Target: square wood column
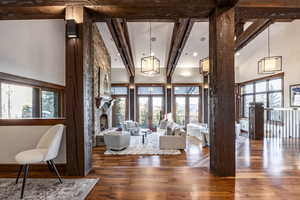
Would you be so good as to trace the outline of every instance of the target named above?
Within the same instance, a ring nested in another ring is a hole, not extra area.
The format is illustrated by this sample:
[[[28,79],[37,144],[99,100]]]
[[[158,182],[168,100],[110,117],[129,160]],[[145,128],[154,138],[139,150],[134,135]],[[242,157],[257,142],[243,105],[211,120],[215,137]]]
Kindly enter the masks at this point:
[[[93,67],[91,49],[91,33],[92,23],[84,7],[80,6],[70,6],[66,8],[66,20],[74,19],[77,25],[77,30],[78,38],[68,38],[66,35],[66,91],[65,95],[66,99],[66,131],[67,135],[66,139],[67,157],[67,171],[68,175],[77,176],[84,176],[92,169],[92,149],[93,121],[93,105],[94,101],[93,84]]]
[[[130,81],[129,88],[129,119],[135,121],[135,80],[134,76],[130,76],[130,78],[129,83]]]
[[[235,43],[234,39],[235,33],[235,12],[233,8],[227,9],[216,8],[209,18],[209,42],[210,72],[209,76],[210,94],[210,114],[209,118],[210,126],[210,168],[213,173],[218,176],[235,176],[235,110],[234,87],[234,49]]]

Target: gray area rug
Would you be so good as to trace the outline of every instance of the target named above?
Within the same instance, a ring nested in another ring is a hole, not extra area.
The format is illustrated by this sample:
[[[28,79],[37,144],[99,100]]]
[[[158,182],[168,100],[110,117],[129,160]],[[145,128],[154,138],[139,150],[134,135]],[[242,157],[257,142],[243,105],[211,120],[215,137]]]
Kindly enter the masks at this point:
[[[181,154],[180,150],[161,150],[159,147],[159,135],[157,132],[153,132],[153,133],[147,136],[145,142],[145,144],[142,144],[142,136],[131,136],[130,141],[130,146],[125,149],[121,151],[115,151],[109,150],[105,151],[104,155],[176,155]]]
[[[29,178],[26,182],[25,190],[24,195],[24,200],[84,200],[89,193],[93,188],[98,181],[98,179],[63,179],[63,184],[59,184],[58,179],[39,179]],[[19,200],[20,198],[22,183],[22,179],[20,179],[18,185],[15,184],[15,179],[8,179],[0,178],[0,200]]]

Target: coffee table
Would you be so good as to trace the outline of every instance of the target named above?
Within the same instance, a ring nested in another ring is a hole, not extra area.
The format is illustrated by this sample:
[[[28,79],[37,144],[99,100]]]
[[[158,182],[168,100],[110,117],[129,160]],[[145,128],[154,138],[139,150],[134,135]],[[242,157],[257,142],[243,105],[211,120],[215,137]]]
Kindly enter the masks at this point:
[[[139,132],[139,136],[142,136],[142,143],[144,144],[145,143],[145,139],[147,136],[148,135],[152,134],[152,131],[150,129],[142,128],[141,128]]]

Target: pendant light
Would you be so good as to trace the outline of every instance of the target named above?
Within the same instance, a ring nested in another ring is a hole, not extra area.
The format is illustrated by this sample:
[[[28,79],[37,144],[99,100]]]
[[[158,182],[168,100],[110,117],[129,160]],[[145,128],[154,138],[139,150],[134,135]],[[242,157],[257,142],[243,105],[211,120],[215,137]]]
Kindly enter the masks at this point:
[[[156,75],[160,73],[160,60],[152,54],[152,31],[151,22],[149,22],[149,40],[150,44],[149,47],[150,49],[149,56],[141,58],[141,72],[146,75],[148,76],[152,76]]]
[[[265,57],[259,60],[258,63],[258,74],[268,74],[282,71],[282,56],[271,56],[270,49],[270,25],[268,28],[268,57]]]

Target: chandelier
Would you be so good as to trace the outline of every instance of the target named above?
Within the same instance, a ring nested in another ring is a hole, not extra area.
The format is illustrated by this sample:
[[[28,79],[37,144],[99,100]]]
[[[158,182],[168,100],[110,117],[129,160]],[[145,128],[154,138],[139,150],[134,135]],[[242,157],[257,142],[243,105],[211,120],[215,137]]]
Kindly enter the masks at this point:
[[[268,57],[265,57],[259,60],[258,63],[258,74],[266,74],[273,73],[277,72],[282,71],[282,56],[270,56],[270,29],[268,26]]]
[[[149,22],[149,33],[150,39],[149,37],[150,47],[150,55],[146,57],[142,57],[141,60],[141,72],[146,75],[148,76],[152,76],[156,75],[160,73],[160,60],[152,54],[152,37],[151,22]]]
[[[209,57],[205,58],[201,60],[200,61],[200,69],[199,67],[200,74],[201,74],[205,75],[209,73],[209,58],[207,58]]]

